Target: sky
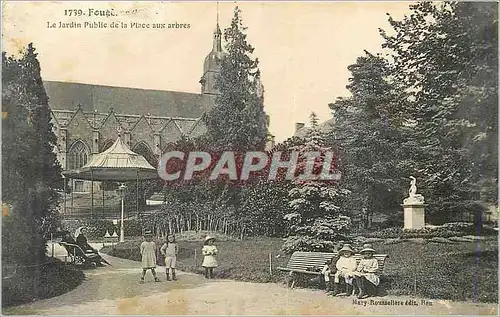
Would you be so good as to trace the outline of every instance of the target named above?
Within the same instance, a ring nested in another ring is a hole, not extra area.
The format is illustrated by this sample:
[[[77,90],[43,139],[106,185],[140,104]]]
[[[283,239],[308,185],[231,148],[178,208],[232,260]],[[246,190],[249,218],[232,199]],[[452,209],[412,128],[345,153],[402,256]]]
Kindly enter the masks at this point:
[[[12,55],[32,41],[37,50],[44,80],[64,81],[115,86],[200,93],[199,80],[202,74],[204,57],[211,51],[213,34],[217,18],[217,2],[94,2],[90,1],[72,2],[34,2],[2,1],[2,50]],[[367,50],[373,53],[380,52],[381,39],[378,28],[389,29],[386,12],[399,19],[409,12],[409,2],[257,2],[221,1],[218,6],[220,27],[224,29],[229,26],[236,4],[241,10],[248,41],[255,49],[253,55],[258,58],[262,81],[265,89],[265,112],[270,115],[270,130],[278,143],[293,135],[296,122],[308,123],[310,113],[314,111],[322,122],[332,117],[328,105],[338,97],[349,95],[346,89],[350,75],[347,67]],[[173,28],[157,29],[131,28],[131,23],[170,23],[189,24],[189,28],[177,29]],[[54,23],[59,27],[59,22],[68,23],[82,23],[82,28],[48,28]],[[116,16],[89,16],[89,10],[111,10]],[[106,22],[108,28],[83,28],[85,22]],[[128,23],[128,28],[110,28],[111,22]]]

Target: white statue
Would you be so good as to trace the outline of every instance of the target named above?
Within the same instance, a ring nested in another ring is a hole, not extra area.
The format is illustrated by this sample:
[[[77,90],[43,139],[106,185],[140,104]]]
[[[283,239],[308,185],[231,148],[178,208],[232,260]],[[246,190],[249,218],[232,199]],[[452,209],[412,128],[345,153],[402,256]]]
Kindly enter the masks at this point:
[[[409,197],[405,199],[404,199],[403,203],[406,204],[415,204],[415,203],[419,204],[423,204],[424,202],[424,198],[421,194],[417,194],[416,178],[412,176],[410,176],[411,182],[410,181]]]
[[[412,197],[416,195],[417,188],[416,185],[416,178],[412,176],[410,176],[411,182],[410,181],[409,197]]]

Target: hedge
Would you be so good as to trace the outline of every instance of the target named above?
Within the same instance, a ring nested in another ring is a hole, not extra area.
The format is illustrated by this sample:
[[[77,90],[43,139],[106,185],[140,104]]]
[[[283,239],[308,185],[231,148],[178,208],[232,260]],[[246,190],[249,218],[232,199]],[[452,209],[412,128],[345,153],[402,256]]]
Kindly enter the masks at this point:
[[[447,223],[441,226],[431,227],[425,227],[421,229],[404,229],[400,227],[389,228],[372,232],[366,231],[355,234],[352,236],[363,236],[367,238],[379,238],[383,239],[394,238],[400,238],[404,239],[411,238],[423,238],[427,239],[437,237],[447,238],[455,236],[474,235],[496,235],[499,233],[491,228],[483,227],[479,229],[472,223],[458,222],[451,223]]]
[[[111,220],[91,219],[86,219],[84,220],[62,220],[62,229],[67,230],[74,234],[77,228],[82,227],[86,227],[86,234],[87,238],[92,239],[98,239],[104,237],[107,230],[111,236],[115,230],[118,235],[120,234],[120,220],[115,226]],[[138,236],[142,235],[142,224],[140,220],[134,219],[124,220],[124,232],[126,236]]]

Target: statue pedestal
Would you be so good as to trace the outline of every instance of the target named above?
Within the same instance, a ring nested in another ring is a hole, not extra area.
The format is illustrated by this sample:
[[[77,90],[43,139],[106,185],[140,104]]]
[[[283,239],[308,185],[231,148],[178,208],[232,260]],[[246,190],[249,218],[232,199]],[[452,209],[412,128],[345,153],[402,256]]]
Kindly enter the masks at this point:
[[[404,208],[404,229],[419,229],[424,228],[425,224],[425,220],[424,205],[422,202],[406,202],[402,205]]]

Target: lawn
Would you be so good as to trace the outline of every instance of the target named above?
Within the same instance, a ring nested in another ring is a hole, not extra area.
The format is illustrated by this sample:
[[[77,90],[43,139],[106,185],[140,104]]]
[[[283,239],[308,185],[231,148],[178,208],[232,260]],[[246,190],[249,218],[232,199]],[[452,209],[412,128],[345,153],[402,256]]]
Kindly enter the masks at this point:
[[[374,244],[378,252],[390,254],[384,272],[389,280],[387,292],[392,295],[415,295],[415,279],[416,281],[416,295],[421,297],[437,299],[448,299],[464,301],[466,300],[484,302],[497,302],[498,298],[498,242],[497,237],[491,237],[477,242],[464,242],[452,244],[434,243],[427,243],[423,244],[408,241],[395,244],[385,245],[381,243]]]
[[[269,272],[269,253],[271,253],[274,268],[279,265],[285,265],[287,258],[282,257],[276,258],[277,252],[284,241],[279,238],[254,238],[241,241],[218,241],[216,244],[219,250],[218,258],[219,266],[213,273],[219,278],[226,278],[245,281],[264,282],[280,281],[283,278],[279,271],[273,270],[272,277]],[[179,251],[177,265],[178,269],[183,271],[203,274],[204,270],[201,266],[203,259],[201,253],[201,249],[204,244],[200,241],[179,241]],[[139,246],[141,242],[140,239],[117,244],[115,248],[109,247],[105,247],[102,252],[119,257],[133,260],[140,261]],[[163,259],[159,258],[158,263],[162,265]],[[161,247],[159,242],[157,248]]]
[[[459,242],[453,244],[437,243],[421,243],[406,241],[394,244],[372,243],[377,252],[389,254],[384,271],[384,286],[388,295],[409,295],[433,299],[448,299],[458,301],[496,302],[498,298],[498,244],[497,237],[490,237],[478,242]],[[266,238],[262,237],[239,241],[221,241],[217,242],[219,267],[215,271],[217,277],[246,281],[263,282],[282,282],[285,276],[274,268],[285,265],[289,257],[278,252],[284,240],[277,238]],[[203,273],[201,252],[202,242],[179,241],[180,251],[178,258],[178,266],[180,270],[197,273]],[[131,241],[116,245],[115,251],[110,248],[103,249],[104,253],[140,261],[139,248],[140,241]],[[271,253],[273,264],[273,275],[269,274],[269,253]]]

